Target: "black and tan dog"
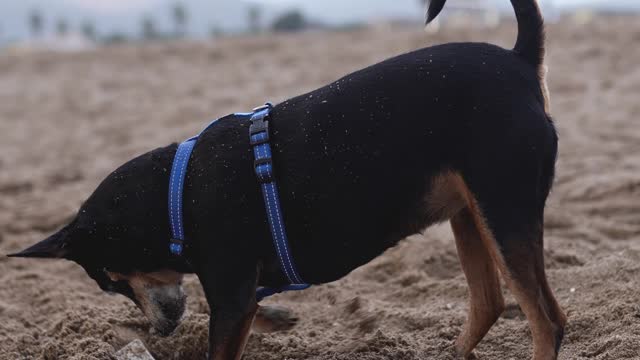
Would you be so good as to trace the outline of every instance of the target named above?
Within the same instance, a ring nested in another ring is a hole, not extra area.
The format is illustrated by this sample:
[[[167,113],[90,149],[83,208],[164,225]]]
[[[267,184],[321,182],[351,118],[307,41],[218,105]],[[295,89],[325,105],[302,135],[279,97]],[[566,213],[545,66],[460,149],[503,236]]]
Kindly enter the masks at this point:
[[[460,355],[467,358],[504,309],[498,274],[504,278],[530,323],[535,359],[556,359],[566,320],[548,285],[543,264],[543,211],[553,181],[558,139],[548,111],[543,75],[543,21],[535,0],[512,0],[518,20],[518,38],[513,51],[481,43],[453,43],[418,50],[358,71],[314,92],[288,100],[274,107],[269,118],[275,168],[291,249],[301,275],[310,283],[319,284],[337,280],[407,237],[437,222],[451,220],[461,264],[468,281],[470,297],[469,319],[455,345]],[[171,257],[167,246],[170,236],[167,205],[168,179],[176,144],[157,149],[128,162],[108,176],[82,206],[75,219],[56,234],[14,256],[70,259],[80,264],[102,289],[130,297],[162,333],[172,332],[184,311],[184,296],[180,286],[183,273],[195,273],[199,277],[212,312],[209,335],[211,359],[239,359],[258,308],[255,298],[256,286],[280,286],[286,283],[275,253],[256,176],[248,136],[248,121],[225,117],[200,137],[190,161],[184,191],[186,240],[185,257]],[[429,21],[440,12],[446,0],[432,0],[429,10]]]

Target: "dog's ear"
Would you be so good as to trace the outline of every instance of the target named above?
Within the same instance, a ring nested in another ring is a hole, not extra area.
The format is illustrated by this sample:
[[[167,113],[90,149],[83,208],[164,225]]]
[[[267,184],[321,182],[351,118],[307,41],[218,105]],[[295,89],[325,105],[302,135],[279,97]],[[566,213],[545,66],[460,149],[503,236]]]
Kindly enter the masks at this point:
[[[13,257],[38,258],[63,258],[67,256],[69,252],[68,243],[68,229],[65,227],[56,233],[45,239],[20,252],[8,255],[6,256]]]

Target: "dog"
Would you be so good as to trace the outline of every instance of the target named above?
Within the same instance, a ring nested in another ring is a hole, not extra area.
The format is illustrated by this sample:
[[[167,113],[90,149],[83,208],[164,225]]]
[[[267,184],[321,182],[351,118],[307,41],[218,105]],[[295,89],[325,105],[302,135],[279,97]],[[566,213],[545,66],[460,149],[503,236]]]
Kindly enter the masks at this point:
[[[518,38],[512,51],[484,43],[448,43],[404,54],[358,71],[324,87],[275,105],[269,116],[273,159],[291,251],[300,272],[309,284],[322,284],[340,279],[408,236],[424,231],[429,225],[450,220],[459,257],[469,288],[469,314],[454,349],[466,359],[505,309],[499,278],[503,278],[529,321],[533,342],[533,359],[557,359],[567,320],[547,283],[543,260],[543,212],[553,182],[558,139],[549,111],[545,81],[543,20],[536,0],[511,0],[518,23]],[[168,334],[177,326],[186,304],[180,284],[184,273],[196,273],[211,309],[209,358],[216,359],[240,359],[258,308],[256,301],[257,286],[279,287],[287,284],[273,245],[248,137],[249,121],[226,116],[202,134],[194,148],[184,184],[184,221],[187,240],[182,257],[172,256],[165,247],[170,237],[167,201],[169,174],[177,144],[157,149],[129,161],[109,175],[81,207],[75,219],[52,236],[13,256],[69,259],[81,265],[103,290],[128,296],[137,305],[161,334]],[[263,308],[260,322],[271,330],[290,327],[296,319]],[[431,0],[426,22],[433,20],[443,8],[446,0]]]

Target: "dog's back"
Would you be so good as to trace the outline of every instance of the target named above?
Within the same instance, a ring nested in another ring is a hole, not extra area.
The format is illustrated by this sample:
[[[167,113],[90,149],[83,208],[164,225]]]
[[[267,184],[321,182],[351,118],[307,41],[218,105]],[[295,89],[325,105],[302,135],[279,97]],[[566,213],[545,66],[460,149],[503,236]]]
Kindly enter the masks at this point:
[[[456,172],[469,181],[484,181],[493,175],[502,177],[505,169],[517,169],[520,163],[537,164],[535,170],[523,177],[528,181],[535,178],[536,204],[543,205],[551,186],[556,153],[556,132],[545,110],[545,99],[538,73],[542,58],[542,44],[529,40],[537,51],[529,51],[529,45],[517,45],[518,52],[483,43],[450,43],[422,49],[395,57],[353,73],[327,86],[278,104],[273,111],[272,127],[276,133],[273,139],[278,152],[274,155],[283,187],[291,190],[282,194],[285,207],[302,209],[287,216],[291,223],[289,230],[294,248],[310,261],[300,265],[308,272],[324,269],[310,278],[320,282],[335,280],[349,272],[354,266],[366,263],[404,236],[414,234],[435,222],[447,220],[453,209],[435,209],[424,204],[426,196],[432,193],[432,181],[446,173]],[[540,24],[522,31],[522,38],[544,39]],[[323,239],[333,239],[343,245],[343,250],[335,254]],[[323,266],[325,255],[336,259],[336,266],[329,268]],[[349,179],[329,189],[324,186],[336,179]],[[298,238],[305,246],[296,246]],[[534,17],[541,21],[537,10]]]

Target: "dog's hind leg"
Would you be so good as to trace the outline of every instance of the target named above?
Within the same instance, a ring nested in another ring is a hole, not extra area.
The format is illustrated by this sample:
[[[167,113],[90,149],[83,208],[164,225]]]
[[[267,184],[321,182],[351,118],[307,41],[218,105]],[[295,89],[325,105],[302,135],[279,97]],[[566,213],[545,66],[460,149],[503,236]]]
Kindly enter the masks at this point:
[[[547,360],[556,359],[564,333],[566,318],[554,297],[547,281],[544,268],[542,230],[542,222],[519,234],[511,234],[514,238],[502,240],[501,254],[504,260],[504,276],[508,286],[516,298],[521,308],[529,321],[534,343],[534,351],[533,358],[537,360]]]
[[[474,219],[484,238],[490,238],[489,251],[529,322],[534,344],[533,360],[556,360],[564,332],[566,318],[554,297],[546,279],[543,255],[543,208],[530,196],[536,191],[514,191],[514,186],[499,186],[495,184],[492,191],[500,191],[500,195],[485,196],[481,211],[477,203],[472,200],[472,212]]]
[[[472,351],[489,330],[504,310],[504,300],[502,295],[499,277],[495,264],[485,243],[488,239],[482,239],[482,235],[477,227],[472,214],[469,208],[464,208],[450,220],[455,237],[459,259],[469,286],[469,309],[468,318],[463,330],[456,342],[456,349],[459,355],[466,359],[470,358]]]

